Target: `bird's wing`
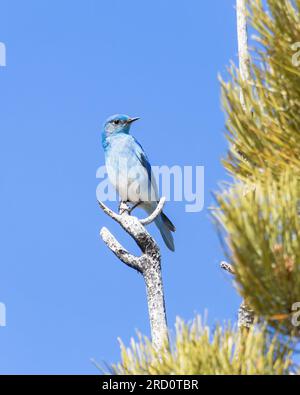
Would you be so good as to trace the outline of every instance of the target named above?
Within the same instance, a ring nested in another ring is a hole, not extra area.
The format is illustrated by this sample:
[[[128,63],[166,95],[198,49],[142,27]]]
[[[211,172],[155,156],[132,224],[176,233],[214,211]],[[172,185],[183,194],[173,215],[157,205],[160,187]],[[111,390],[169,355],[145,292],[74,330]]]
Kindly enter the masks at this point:
[[[158,202],[158,191],[156,181],[152,171],[150,163],[146,154],[143,149],[143,148],[139,142],[134,138],[134,141],[136,145],[135,150],[135,154],[137,157],[142,166],[146,169],[148,176],[149,183],[149,187],[151,186],[152,191],[151,192],[155,196],[153,196]]]

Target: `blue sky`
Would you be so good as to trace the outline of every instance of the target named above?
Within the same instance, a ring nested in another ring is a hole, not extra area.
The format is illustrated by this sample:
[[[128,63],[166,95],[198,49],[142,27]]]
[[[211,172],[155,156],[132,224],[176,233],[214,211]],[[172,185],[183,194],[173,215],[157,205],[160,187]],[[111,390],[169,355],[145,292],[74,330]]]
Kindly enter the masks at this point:
[[[225,155],[224,118],[220,103],[220,89],[217,77],[218,71],[225,75],[230,59],[237,61],[237,51],[234,0],[188,1],[91,0],[81,1],[10,1],[0,2],[0,41],[5,43],[7,50],[7,67],[0,67],[0,176],[1,198],[0,300],[7,307],[7,327],[0,327],[0,373],[98,373],[90,359],[111,363],[119,359],[118,336],[127,344],[136,329],[149,335],[149,327],[144,285],[141,277],[116,259],[99,238],[100,227],[107,226],[130,250],[137,251],[132,241],[97,207],[95,193],[97,185],[96,169],[105,162],[100,140],[102,124],[106,117],[115,113],[125,113],[142,118],[132,128],[132,132],[142,144],[153,165],[205,165],[205,209],[199,213],[185,213],[184,202],[168,202],[166,212],[178,228],[175,235],[176,253],[171,253],[165,248],[155,227],[149,228],[162,247],[164,283],[169,326],[173,327],[177,315],[187,320],[207,309],[210,323],[236,318],[239,299],[228,277],[218,268],[223,255],[208,209],[212,202],[211,193],[226,176],[219,159]]]

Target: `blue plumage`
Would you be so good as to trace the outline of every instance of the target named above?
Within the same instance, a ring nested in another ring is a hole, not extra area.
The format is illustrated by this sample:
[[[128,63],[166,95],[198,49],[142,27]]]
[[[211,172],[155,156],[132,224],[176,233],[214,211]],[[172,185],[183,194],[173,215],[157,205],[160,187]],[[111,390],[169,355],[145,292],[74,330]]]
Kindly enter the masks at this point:
[[[108,175],[111,182],[118,192],[122,200],[130,202],[134,204],[139,203],[139,207],[143,208],[148,214],[152,213],[156,206],[159,199],[155,178],[153,176],[150,163],[142,147],[139,143],[133,136],[129,134],[131,124],[139,118],[131,118],[126,115],[115,115],[108,118],[105,123],[102,134],[102,143],[105,154],[105,159]],[[155,222],[168,248],[173,251],[175,250],[172,233],[176,230],[174,226],[163,212]]]

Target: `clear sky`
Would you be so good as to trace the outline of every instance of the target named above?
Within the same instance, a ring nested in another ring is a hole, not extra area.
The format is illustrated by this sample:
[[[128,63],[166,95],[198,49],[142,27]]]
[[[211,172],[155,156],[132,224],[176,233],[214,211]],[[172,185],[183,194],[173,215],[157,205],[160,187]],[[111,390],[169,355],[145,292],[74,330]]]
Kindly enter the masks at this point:
[[[205,209],[199,213],[185,213],[184,202],[168,202],[166,212],[178,228],[175,235],[176,253],[171,253],[165,248],[155,227],[149,228],[162,247],[164,283],[169,326],[173,328],[177,314],[187,320],[207,309],[210,323],[236,318],[239,299],[228,277],[218,268],[223,255],[208,209],[212,202],[212,193],[226,176],[219,159],[225,155],[227,144],[224,137],[224,115],[221,109],[218,71],[225,75],[230,59],[237,61],[237,51],[234,0],[188,1],[162,0],[63,0],[0,1],[0,41],[5,43],[7,50],[7,67],[0,67],[0,176],[1,198],[0,299],[7,307],[7,327],[0,327],[0,373],[99,373],[89,359],[110,363],[119,360],[118,336],[127,344],[136,329],[149,335],[149,326],[144,284],[141,277],[116,259],[99,238],[99,230],[105,224],[130,250],[137,250],[122,230],[98,209],[95,194],[97,184],[96,169],[105,162],[101,144],[101,127],[105,118],[114,113],[125,113],[143,118],[132,127],[132,132],[142,144],[153,165],[205,165]]]

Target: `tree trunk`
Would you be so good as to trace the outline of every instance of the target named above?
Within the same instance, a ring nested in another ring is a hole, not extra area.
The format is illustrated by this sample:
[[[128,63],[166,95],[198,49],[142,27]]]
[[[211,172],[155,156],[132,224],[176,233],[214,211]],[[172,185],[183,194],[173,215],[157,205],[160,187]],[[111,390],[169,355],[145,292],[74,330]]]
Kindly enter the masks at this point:
[[[143,274],[146,286],[148,306],[151,330],[151,334],[153,347],[157,350],[161,349],[164,344],[168,341],[168,335],[166,315],[163,286],[162,281],[160,260],[152,266],[147,267]]]
[[[250,61],[248,49],[248,45],[247,22],[247,17],[246,0],[236,0],[237,24],[238,47],[239,61],[239,68],[241,76],[244,81],[250,81]],[[242,106],[246,111],[246,105],[242,89],[240,94]]]
[[[251,75],[250,70],[250,60],[248,48],[247,18],[246,0],[236,0],[237,22],[238,47],[239,59],[239,68],[242,80],[246,82],[250,82]],[[254,313],[252,309],[243,301],[239,308],[238,317],[238,324],[239,328],[244,328],[249,329],[254,321]],[[240,97],[241,102],[244,112],[247,108],[244,95],[241,88]]]
[[[106,228],[102,228],[100,233],[103,240],[110,249],[123,263],[141,273],[145,281],[146,287],[148,306],[153,347],[158,351],[162,348],[162,346],[168,344],[168,335],[163,285],[161,271],[161,256],[159,247],[155,241],[147,231],[144,225],[147,225],[154,221],[161,212],[165,202],[165,198],[162,198],[153,213],[145,219],[140,220],[136,217],[130,215],[130,209],[124,202],[120,207],[120,213],[118,214],[109,209],[101,202],[99,202],[100,206],[106,214],[119,223],[122,227],[135,241],[143,253],[139,257],[129,253]]]

